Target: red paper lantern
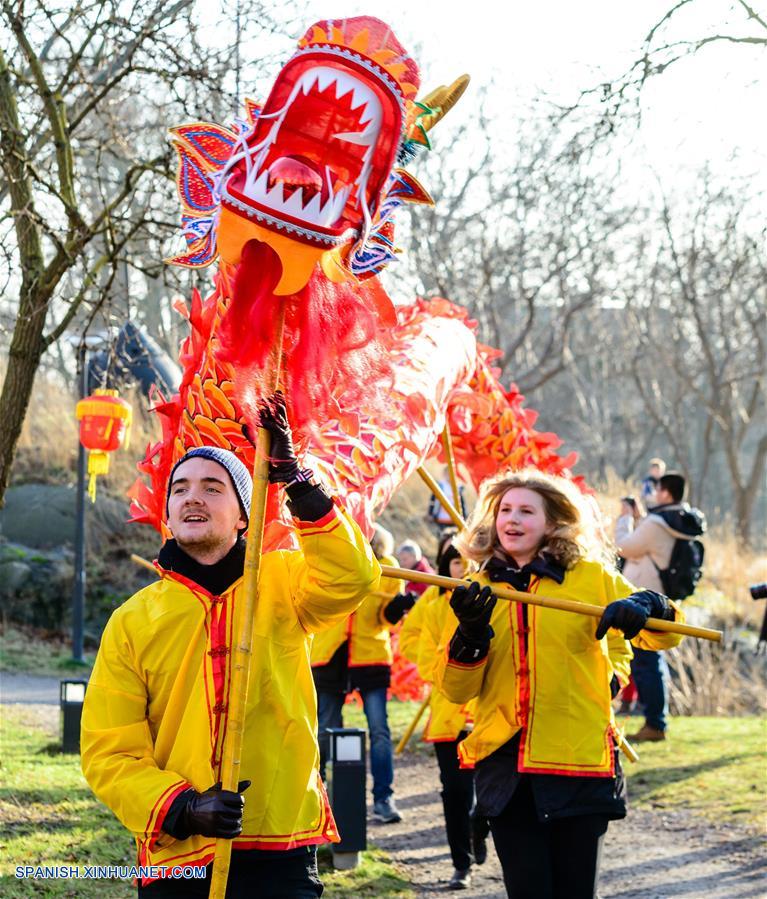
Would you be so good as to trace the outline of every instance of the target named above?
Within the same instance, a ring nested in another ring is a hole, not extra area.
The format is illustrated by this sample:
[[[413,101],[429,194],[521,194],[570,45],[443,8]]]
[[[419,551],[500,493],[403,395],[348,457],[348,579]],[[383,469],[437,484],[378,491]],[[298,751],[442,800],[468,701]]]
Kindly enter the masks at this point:
[[[129,431],[132,418],[132,408],[127,402],[119,398],[116,390],[100,389],[77,403],[76,416],[80,424],[80,442],[89,451],[88,462],[88,472],[89,476],[88,493],[92,501],[95,501],[97,475],[106,475],[109,470],[109,454],[124,445],[129,446]]]

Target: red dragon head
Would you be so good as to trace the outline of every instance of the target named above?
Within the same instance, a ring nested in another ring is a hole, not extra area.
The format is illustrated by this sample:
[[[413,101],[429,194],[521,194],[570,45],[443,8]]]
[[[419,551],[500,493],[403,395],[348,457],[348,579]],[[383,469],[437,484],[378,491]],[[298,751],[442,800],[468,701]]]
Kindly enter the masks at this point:
[[[185,208],[184,225],[190,252],[171,261],[187,265],[207,265],[219,254],[226,263],[239,264],[244,246],[252,239],[269,245],[282,261],[282,277],[274,292],[280,296],[301,290],[319,261],[327,277],[336,282],[377,273],[394,257],[391,216],[405,202],[431,203],[429,196],[413,177],[396,165],[417,146],[429,146],[426,131],[454,104],[468,81],[468,76],[418,102],[419,70],[386,24],[372,17],[326,20],[311,26],[299,42],[297,51],[280,71],[264,106],[246,103],[248,118],[236,132],[203,123],[171,129],[180,160],[178,186]]]

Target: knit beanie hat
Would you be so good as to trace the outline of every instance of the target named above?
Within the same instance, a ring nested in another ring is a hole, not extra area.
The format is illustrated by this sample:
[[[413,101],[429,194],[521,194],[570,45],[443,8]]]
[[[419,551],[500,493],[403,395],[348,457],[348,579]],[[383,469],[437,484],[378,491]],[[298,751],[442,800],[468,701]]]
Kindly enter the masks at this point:
[[[191,449],[174,465],[169,477],[166,498],[166,516],[168,512],[168,502],[175,472],[180,465],[192,458],[203,458],[216,462],[226,470],[238,497],[240,506],[246,520],[249,521],[250,507],[252,488],[252,478],[246,466],[232,452],[219,447],[204,446]]]

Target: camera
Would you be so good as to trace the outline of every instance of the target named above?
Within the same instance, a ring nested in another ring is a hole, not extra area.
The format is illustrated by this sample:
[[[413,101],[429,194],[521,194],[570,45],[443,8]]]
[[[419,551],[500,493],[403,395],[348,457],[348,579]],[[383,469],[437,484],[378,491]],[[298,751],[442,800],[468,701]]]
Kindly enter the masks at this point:
[[[750,594],[753,600],[767,599],[767,582],[764,583],[753,585],[749,587]]]

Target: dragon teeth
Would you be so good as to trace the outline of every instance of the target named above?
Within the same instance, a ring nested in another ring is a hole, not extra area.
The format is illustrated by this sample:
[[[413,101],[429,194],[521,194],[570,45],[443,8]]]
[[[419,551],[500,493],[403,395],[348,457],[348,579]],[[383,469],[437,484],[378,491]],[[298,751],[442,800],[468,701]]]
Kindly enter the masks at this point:
[[[298,217],[302,217],[304,213],[303,202],[303,188],[297,188],[285,202],[284,205],[285,211],[290,213]]]
[[[318,191],[312,198],[302,211],[302,215],[305,219],[316,223],[319,222],[321,211],[321,196]]]
[[[317,79],[315,70],[310,70],[307,74],[303,76],[301,84],[301,90],[305,95],[309,93],[315,85]]]
[[[339,72],[336,77],[336,98],[340,100],[344,96],[355,88],[355,80],[351,77],[342,72]]]
[[[304,208],[303,201],[303,188],[296,189],[285,199],[283,182],[276,182],[269,190],[268,185],[268,171],[263,171],[256,181],[245,185],[244,192],[247,197],[276,212],[281,212],[311,224],[329,227],[334,225],[342,213],[350,190],[348,186],[343,187],[335,194],[331,191],[327,201],[322,205],[320,192],[315,193]]]
[[[324,91],[330,84],[337,80],[337,73],[332,69],[324,67],[319,67],[317,71],[318,81],[318,87],[320,92]]]

